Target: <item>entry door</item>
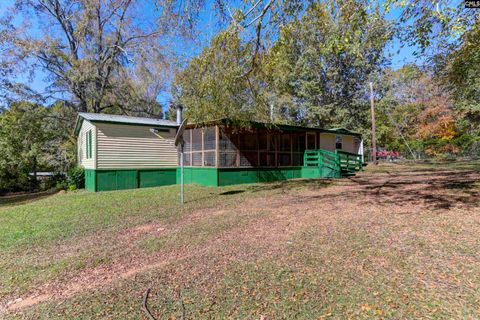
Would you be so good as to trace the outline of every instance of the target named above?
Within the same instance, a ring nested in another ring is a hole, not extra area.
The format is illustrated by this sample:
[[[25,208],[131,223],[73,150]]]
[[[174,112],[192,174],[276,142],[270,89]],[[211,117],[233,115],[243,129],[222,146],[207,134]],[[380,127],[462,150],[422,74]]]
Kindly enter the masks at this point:
[[[306,137],[306,149],[309,150],[317,149],[317,143],[316,139],[317,133],[307,132]]]

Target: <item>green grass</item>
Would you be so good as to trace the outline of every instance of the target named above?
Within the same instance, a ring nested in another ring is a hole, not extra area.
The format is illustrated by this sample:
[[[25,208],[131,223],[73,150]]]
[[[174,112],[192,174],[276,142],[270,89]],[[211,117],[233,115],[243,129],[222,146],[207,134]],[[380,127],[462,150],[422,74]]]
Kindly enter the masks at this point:
[[[480,240],[479,162],[462,163],[454,164],[384,165],[369,168],[353,180],[298,180],[269,184],[241,185],[221,188],[187,187],[187,204],[182,210],[178,204],[178,186],[100,193],[79,192],[53,196],[28,203],[0,207],[0,302],[23,296],[33,288],[55,281],[67,283],[81,272],[115,266],[119,261],[127,263],[132,259],[156,262],[173,254],[176,258],[163,265],[141,270],[135,275],[80,292],[66,299],[54,300],[6,315],[10,318],[47,319],[143,319],[142,301],[146,288],[152,288],[148,306],[158,319],[180,318],[178,294],[180,288],[188,319],[418,319],[459,319],[480,317]],[[134,227],[149,225],[153,227],[137,234]],[[449,207],[436,207],[434,201],[448,201]]]
[[[123,243],[118,242],[117,235],[124,230],[153,221],[167,227],[174,226],[177,221],[188,218],[192,211],[216,207],[221,208],[237,202],[244,197],[250,198],[281,192],[282,189],[294,186],[297,182],[292,181],[283,183],[233,186],[221,188],[214,188],[195,186],[186,186],[186,203],[183,209],[179,203],[179,187],[175,186],[98,193],[80,192],[53,195],[33,202],[23,203],[13,206],[10,202],[0,206],[0,271],[0,301],[25,294],[30,288],[59,277],[70,277],[80,270],[92,268],[101,264],[108,265],[118,258],[129,255],[134,251],[144,251],[148,253],[167,247],[171,249],[204,241],[210,236],[243,223],[233,213],[220,215],[181,229],[167,237],[144,236],[131,248],[126,250]]]
[[[80,192],[57,195],[31,203],[10,207],[0,208],[0,250],[7,251],[13,248],[28,247],[33,244],[41,246],[71,239],[79,236],[83,237],[94,234],[103,230],[123,228],[130,225],[144,223],[154,219],[162,221],[173,221],[179,218],[194,208],[214,206],[221,200],[228,200],[229,196],[218,197],[219,193],[224,192],[224,189],[207,188],[188,186],[187,191],[188,201],[183,211],[179,204],[178,187],[167,187],[96,193]]]

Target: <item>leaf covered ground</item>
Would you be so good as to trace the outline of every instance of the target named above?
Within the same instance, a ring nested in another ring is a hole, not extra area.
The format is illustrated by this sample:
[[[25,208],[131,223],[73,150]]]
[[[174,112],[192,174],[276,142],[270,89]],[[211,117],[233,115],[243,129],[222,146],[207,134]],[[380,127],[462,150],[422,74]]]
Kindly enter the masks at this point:
[[[383,318],[480,318],[480,162],[475,162],[414,165],[385,164],[370,168],[353,178],[340,180],[295,180],[270,184],[242,185],[220,188],[187,187],[188,201],[183,211],[177,204],[178,186],[91,194],[84,192],[56,195],[30,202],[0,206],[0,296],[1,316],[6,318],[49,319],[81,318],[86,319],[145,319],[142,307],[145,291],[151,288],[147,306],[157,319],[180,318],[184,311],[187,318],[306,319]]]

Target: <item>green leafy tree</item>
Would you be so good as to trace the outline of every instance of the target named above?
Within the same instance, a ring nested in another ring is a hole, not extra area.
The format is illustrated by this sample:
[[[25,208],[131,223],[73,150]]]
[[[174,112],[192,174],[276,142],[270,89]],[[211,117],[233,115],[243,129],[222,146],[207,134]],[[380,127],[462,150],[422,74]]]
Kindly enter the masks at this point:
[[[36,172],[46,166],[46,141],[51,140],[51,133],[44,126],[47,109],[42,106],[25,102],[15,103],[7,110],[0,113],[0,150],[3,150],[0,154],[0,192],[33,189],[36,187]],[[28,174],[33,173],[33,177]]]
[[[479,76],[480,72],[480,53],[478,49],[480,46],[480,28],[474,28],[468,32],[462,37],[462,41],[458,48],[449,54],[446,59],[445,67],[442,74],[444,78],[443,82],[451,91],[455,100],[455,106],[457,122],[462,134],[458,139],[458,143],[463,146],[467,154],[480,156],[480,80]]]
[[[223,119],[228,118],[234,121],[243,121],[261,118],[261,115],[267,115],[265,105],[261,103],[261,90],[258,78],[251,74],[251,64],[250,59],[253,48],[252,44],[243,42],[238,28],[230,28],[216,36],[212,41],[210,46],[204,49],[198,57],[193,58],[185,69],[176,75],[173,88],[174,99],[186,107],[185,112],[190,119],[197,122]]]
[[[220,118],[251,119],[266,121],[270,120],[270,109],[274,111],[274,122],[308,123],[318,125],[344,125],[356,128],[367,119],[368,101],[365,95],[367,80],[381,69],[385,61],[384,48],[391,35],[390,27],[379,9],[369,8],[366,4],[353,1],[341,3],[330,1],[310,5],[302,17],[294,20],[283,27],[278,38],[271,47],[258,51],[254,43],[243,40],[242,28],[233,27],[219,34],[199,56],[192,59],[186,68],[176,75],[173,94],[175,98],[187,108],[187,114],[195,121],[215,120]],[[255,56],[255,64],[252,69],[251,56]]]
[[[6,100],[19,99],[38,99],[38,101],[49,101],[52,97],[64,99],[66,106],[71,106],[78,111],[128,113],[155,111],[156,99],[163,86],[169,66],[168,62],[171,51],[166,48],[174,33],[176,38],[192,33],[199,10],[204,6],[204,1],[122,0],[14,0],[12,6],[8,8],[0,18],[0,64],[1,93]],[[46,87],[44,92],[37,92],[24,80],[26,76],[33,76],[40,68],[46,74],[45,81]]]
[[[464,1],[454,1],[442,0],[438,1],[416,0],[391,0],[384,3],[387,8],[395,8],[400,11],[399,28],[398,37],[405,42],[418,47],[416,54],[421,54],[426,58],[424,63],[435,71],[435,79],[443,89],[451,93],[452,109],[459,134],[453,141],[459,150],[465,154],[478,156],[480,152],[480,105],[479,81],[478,79],[480,60],[478,51],[480,35],[480,11],[473,9],[466,9]]]
[[[280,116],[306,123],[323,126],[345,126],[353,128],[365,127],[368,114],[368,102],[366,95],[368,80],[381,71],[385,61],[384,49],[391,36],[390,26],[379,9],[369,7],[366,2],[356,1],[339,2],[327,1],[312,4],[303,16],[281,29],[279,38],[266,59],[266,72],[275,94],[271,100]]]
[[[480,17],[480,13],[474,9],[466,9],[464,1],[438,0],[433,1],[429,0],[388,0],[383,3],[387,10],[396,9],[400,11],[398,36],[406,43],[418,46],[419,50],[416,54],[423,53],[421,54],[429,53],[433,55],[457,47],[463,36],[471,30],[479,28],[478,23]]]
[[[455,102],[450,92],[435,75],[431,70],[421,68],[415,65],[408,65],[398,70],[388,70],[382,80],[382,94],[377,107],[378,141],[380,146],[392,150],[400,150],[407,157],[441,157],[463,153],[466,147],[465,137],[461,138],[462,132],[459,122],[463,118],[456,112]]]

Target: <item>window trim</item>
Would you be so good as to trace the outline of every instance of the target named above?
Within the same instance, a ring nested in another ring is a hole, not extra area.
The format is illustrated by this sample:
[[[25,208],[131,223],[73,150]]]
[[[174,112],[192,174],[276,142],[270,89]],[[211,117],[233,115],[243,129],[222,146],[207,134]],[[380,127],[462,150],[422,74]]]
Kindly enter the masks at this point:
[[[336,135],[335,140],[335,149],[338,150],[343,150],[343,136],[341,135]],[[340,145],[340,147],[337,146]]]
[[[91,129],[86,132],[86,159],[92,159],[92,153],[93,155],[92,148],[92,131]]]

